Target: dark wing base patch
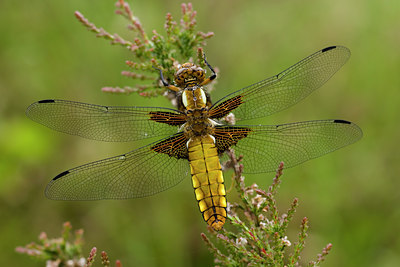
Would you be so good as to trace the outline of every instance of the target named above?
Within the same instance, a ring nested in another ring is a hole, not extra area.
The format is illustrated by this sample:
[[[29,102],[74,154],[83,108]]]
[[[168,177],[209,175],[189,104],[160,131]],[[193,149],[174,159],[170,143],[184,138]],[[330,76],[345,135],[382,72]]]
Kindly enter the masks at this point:
[[[218,119],[222,118],[227,115],[243,103],[243,95],[239,95],[224,101],[216,106],[214,106],[210,109],[209,116],[210,118],[214,119]]]
[[[150,120],[155,121],[160,123],[164,123],[173,126],[178,126],[183,124],[186,122],[186,118],[183,115],[179,114],[180,115],[170,112],[166,112],[158,111],[156,112],[149,112],[150,118]]]
[[[247,127],[233,126],[218,126],[216,127],[215,128],[214,135],[217,149],[219,154],[221,154],[225,151],[230,147],[237,144],[237,142],[246,137],[247,137],[250,132],[253,130]]]
[[[150,149],[154,151],[159,153],[163,153],[169,155],[170,157],[174,157],[178,159],[188,159],[188,151],[186,146],[187,140],[183,133],[179,133],[169,138],[163,140],[152,146],[151,147]]]

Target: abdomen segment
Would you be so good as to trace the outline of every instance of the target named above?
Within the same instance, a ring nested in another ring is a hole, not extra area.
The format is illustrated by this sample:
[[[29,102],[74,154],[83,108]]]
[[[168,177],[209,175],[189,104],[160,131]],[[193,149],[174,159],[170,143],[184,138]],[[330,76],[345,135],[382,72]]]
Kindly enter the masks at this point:
[[[209,136],[199,136],[191,139],[188,144],[188,153],[192,177],[192,181],[199,207],[205,221],[214,229],[218,231],[223,227],[226,219],[226,194],[222,172],[217,150],[213,138]]]

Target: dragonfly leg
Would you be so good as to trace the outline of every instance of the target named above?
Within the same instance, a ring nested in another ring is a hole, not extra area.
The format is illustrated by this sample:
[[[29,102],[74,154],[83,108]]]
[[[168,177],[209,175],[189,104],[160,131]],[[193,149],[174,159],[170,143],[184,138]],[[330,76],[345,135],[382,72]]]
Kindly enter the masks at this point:
[[[202,82],[201,85],[205,85],[209,83],[216,78],[216,73],[212,66],[207,62],[205,54],[203,54],[204,58],[204,62],[212,72],[212,75]]]
[[[164,86],[171,90],[176,92],[180,91],[180,88],[173,85],[171,85],[166,81],[164,77],[161,69],[154,66],[152,67],[157,70],[158,70],[160,74],[160,78],[163,84],[163,86]]]

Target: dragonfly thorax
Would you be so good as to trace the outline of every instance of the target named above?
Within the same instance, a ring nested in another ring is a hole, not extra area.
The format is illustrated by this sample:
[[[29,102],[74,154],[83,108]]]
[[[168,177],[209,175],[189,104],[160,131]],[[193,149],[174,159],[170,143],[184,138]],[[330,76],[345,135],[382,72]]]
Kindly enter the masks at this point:
[[[190,110],[187,114],[187,121],[184,125],[184,129],[185,135],[188,139],[192,138],[196,136],[201,136],[212,135],[214,130],[214,126],[213,121],[209,119],[208,115],[208,111],[207,107],[202,109]]]
[[[204,91],[200,86],[195,88],[188,88],[183,91],[182,96],[182,102],[185,108],[185,111],[187,123],[185,125],[185,131],[188,138],[195,136],[201,136],[209,134],[211,130],[212,126],[209,121],[208,116],[207,96]]]
[[[205,108],[207,103],[207,97],[204,91],[201,87],[194,87],[196,88],[185,89],[182,94],[182,102],[186,110],[190,110],[201,109]]]

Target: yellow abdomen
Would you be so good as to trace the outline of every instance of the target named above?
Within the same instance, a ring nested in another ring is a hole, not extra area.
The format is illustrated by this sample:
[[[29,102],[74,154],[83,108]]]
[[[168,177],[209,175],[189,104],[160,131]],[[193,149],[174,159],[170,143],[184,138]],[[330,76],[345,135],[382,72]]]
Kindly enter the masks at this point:
[[[223,227],[226,219],[226,208],[227,206],[225,194],[226,195],[223,177],[218,155],[213,138],[209,135],[205,136],[197,136],[191,139],[188,144],[188,152],[191,169],[192,181],[199,207],[205,221],[214,229],[218,231]]]

